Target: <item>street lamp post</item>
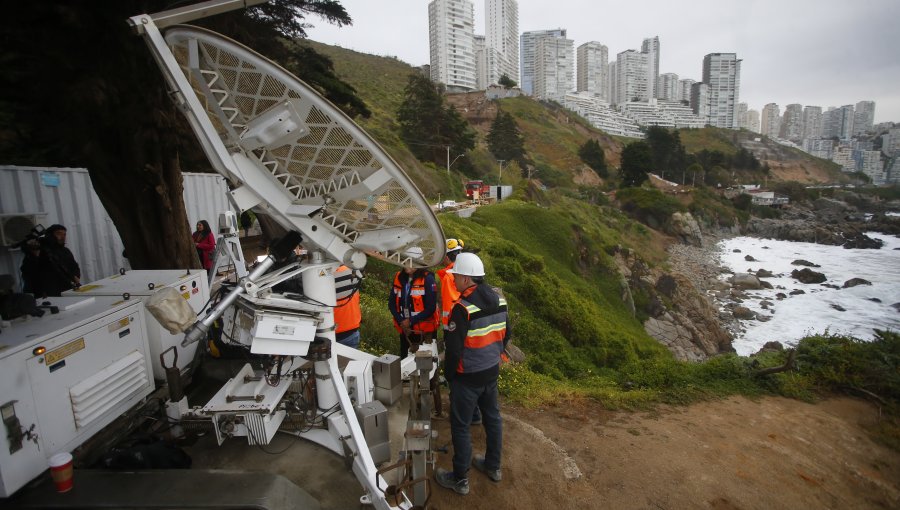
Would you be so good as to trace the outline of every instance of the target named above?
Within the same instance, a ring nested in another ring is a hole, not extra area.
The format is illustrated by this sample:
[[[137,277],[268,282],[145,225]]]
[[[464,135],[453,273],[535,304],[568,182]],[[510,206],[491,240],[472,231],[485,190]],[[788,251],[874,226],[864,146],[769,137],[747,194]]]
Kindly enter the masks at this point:
[[[456,156],[451,162],[450,158],[450,146],[447,146],[447,160],[446,158],[447,164],[447,172],[449,176],[451,164],[452,165],[457,160],[465,155],[465,153],[462,153]]]

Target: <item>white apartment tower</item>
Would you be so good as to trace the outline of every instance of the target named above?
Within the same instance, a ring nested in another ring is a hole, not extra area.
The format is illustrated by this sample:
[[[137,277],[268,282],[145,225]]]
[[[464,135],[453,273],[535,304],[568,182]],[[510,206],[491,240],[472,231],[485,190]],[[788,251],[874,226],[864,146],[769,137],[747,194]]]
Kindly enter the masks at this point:
[[[606,101],[610,104],[615,104],[615,99],[617,96],[618,85],[617,78],[617,61],[609,62],[608,68],[607,95]]]
[[[737,127],[741,129],[749,129],[749,125],[748,112],[749,111],[748,104],[743,102],[738,104],[737,111],[738,126]]]
[[[648,78],[647,68],[648,64],[648,54],[639,52],[635,50],[627,50],[617,54],[616,69],[616,78],[617,86],[616,95],[611,102],[617,105],[622,105],[630,101],[648,101],[651,97],[647,82]]]
[[[799,104],[790,104],[786,106],[779,132],[781,138],[795,142],[799,142],[802,138],[803,124],[803,107]]]
[[[817,106],[806,106],[803,111],[803,127],[801,135],[803,139],[817,139],[822,137],[823,131],[823,119],[822,108]]]
[[[747,114],[748,120],[748,128],[751,132],[760,133],[760,112],[754,109],[750,109]]]
[[[485,0],[486,23],[485,28],[485,46],[494,49],[495,57],[495,63],[489,72],[489,81],[488,85],[496,83],[504,75],[513,80],[519,80],[519,46],[518,23],[518,4],[516,0]]]
[[[552,100],[563,104],[566,94],[574,89],[574,41],[566,38],[543,37],[537,40],[534,57],[534,96],[542,100]]]
[[[780,109],[778,105],[774,103],[769,103],[763,107],[761,118],[761,132],[762,134],[771,138],[778,138],[780,127]]]
[[[429,20],[430,68],[432,80],[446,85],[449,90],[472,90],[476,88],[476,65],[474,39],[474,6],[470,0],[433,0],[428,4]]]
[[[651,38],[647,38],[643,40],[641,53],[646,54],[648,62],[647,73],[647,77],[648,99],[657,97],[657,85],[659,78],[660,45],[658,36]]]
[[[702,81],[708,85],[709,122],[711,126],[716,127],[734,129],[737,125],[736,113],[739,100],[741,60],[737,58],[735,53],[713,53],[705,56],[703,62],[703,76]]]
[[[678,74],[673,73],[665,73],[660,75],[656,91],[656,97],[662,100],[671,101],[681,101],[681,94],[679,90],[680,83]]]
[[[679,82],[679,87],[681,95],[680,100],[691,102],[691,90],[694,83],[696,83],[696,80],[690,79],[681,79]]]
[[[690,103],[693,113],[699,117],[705,124],[709,124],[709,88],[708,84],[701,82],[694,82],[691,86]]]
[[[522,33],[520,37],[520,77],[519,84],[524,93],[530,95],[534,95],[535,57],[535,53],[538,40],[545,37],[554,38],[566,38],[566,29],[557,28],[559,29],[532,31]]]
[[[485,36],[481,35],[474,35],[474,49],[476,64],[476,90],[485,90],[491,83],[489,80],[489,70],[493,65],[495,58],[495,53],[493,49],[485,46]]]
[[[597,96],[606,101],[608,100],[608,48],[600,43],[593,41],[582,44],[578,47],[576,53],[576,90],[580,92],[588,92]]]
[[[854,118],[853,129],[853,134],[862,134],[873,129],[874,121],[875,105],[875,101],[861,101],[856,104],[856,109]]]

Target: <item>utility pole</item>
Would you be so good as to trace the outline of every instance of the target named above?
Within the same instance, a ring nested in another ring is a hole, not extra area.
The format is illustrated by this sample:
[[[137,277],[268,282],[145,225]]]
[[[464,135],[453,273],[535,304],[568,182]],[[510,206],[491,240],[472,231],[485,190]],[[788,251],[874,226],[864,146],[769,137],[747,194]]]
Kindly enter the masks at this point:
[[[447,156],[447,160],[446,158],[447,164],[447,172],[449,176],[450,170],[450,148],[452,148],[448,145],[447,147],[446,145]]]

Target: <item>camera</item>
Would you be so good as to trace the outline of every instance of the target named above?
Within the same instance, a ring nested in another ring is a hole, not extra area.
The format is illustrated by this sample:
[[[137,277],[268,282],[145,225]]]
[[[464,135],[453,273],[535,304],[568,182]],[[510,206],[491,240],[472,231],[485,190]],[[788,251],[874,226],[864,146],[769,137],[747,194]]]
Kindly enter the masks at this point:
[[[40,248],[45,241],[46,235],[46,231],[42,224],[36,224],[31,230],[24,239],[12,245],[11,248],[18,249],[25,249],[31,251]]]

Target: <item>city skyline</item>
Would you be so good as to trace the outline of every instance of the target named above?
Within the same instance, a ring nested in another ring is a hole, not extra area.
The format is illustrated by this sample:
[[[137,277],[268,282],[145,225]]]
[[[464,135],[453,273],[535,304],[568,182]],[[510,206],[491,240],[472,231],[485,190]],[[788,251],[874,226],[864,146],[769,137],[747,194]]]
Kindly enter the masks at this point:
[[[892,23],[900,17],[900,2],[889,0],[863,0],[854,3],[758,0],[750,2],[701,0],[692,3],[688,13],[668,3],[648,0],[638,10],[566,0],[554,1],[552,10],[542,11],[542,2],[519,0],[519,32],[564,28],[576,46],[593,40],[608,46],[611,62],[614,54],[631,49],[640,50],[644,38],[660,37],[660,73],[677,73],[681,79],[701,80],[703,56],[712,53],[736,53],[742,61],[740,100],[759,112],[765,104],[820,106],[824,109],[870,100],[876,102],[875,123],[900,120],[900,61],[894,50],[900,38],[894,34]],[[414,66],[428,64],[428,0],[395,0],[387,3],[341,0],[355,24],[340,29],[312,16],[306,21],[316,26],[307,30],[310,39],[367,53],[394,56]],[[475,34],[485,34],[484,0],[474,0]]]

